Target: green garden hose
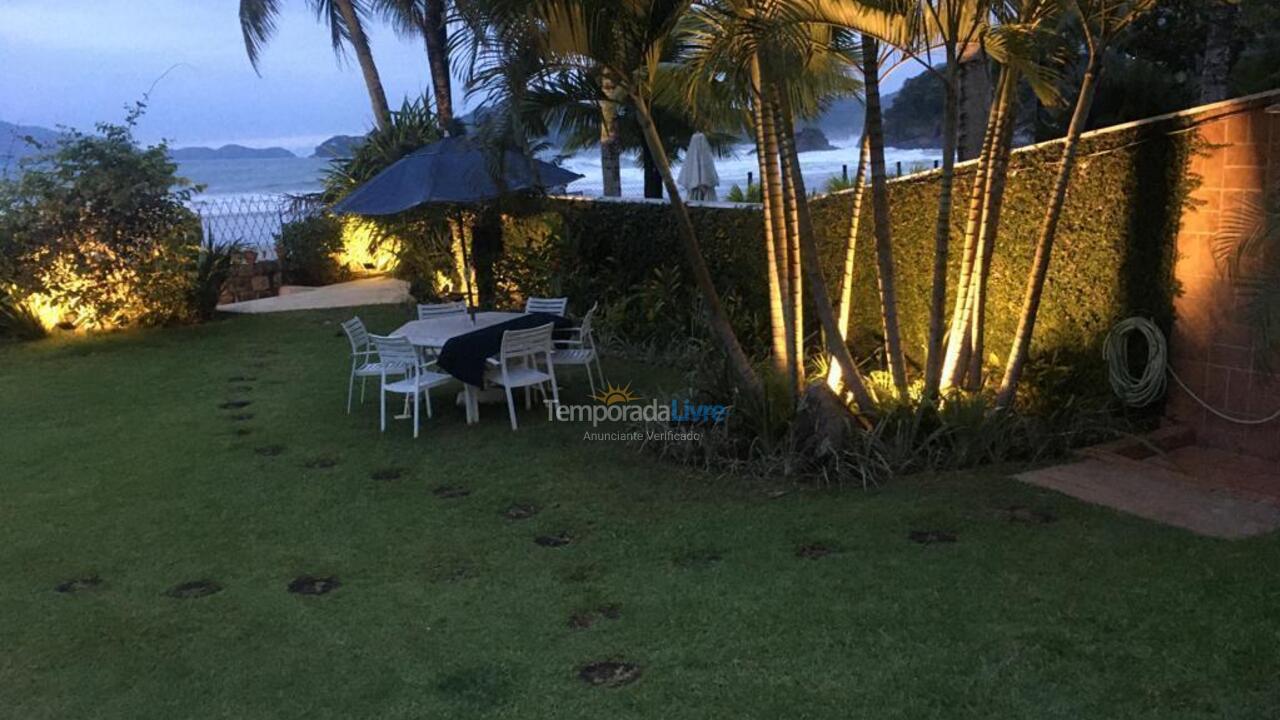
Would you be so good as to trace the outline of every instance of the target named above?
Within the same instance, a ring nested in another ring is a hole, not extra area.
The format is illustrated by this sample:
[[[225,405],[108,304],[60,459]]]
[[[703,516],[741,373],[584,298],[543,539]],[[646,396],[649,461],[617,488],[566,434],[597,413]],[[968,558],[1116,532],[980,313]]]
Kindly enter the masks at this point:
[[[1166,372],[1194,400],[1208,411],[1229,422],[1246,425],[1260,425],[1280,418],[1280,409],[1265,418],[1247,419],[1229,415],[1211,406],[1193,392],[1168,364],[1166,338],[1159,328],[1149,319],[1138,317],[1131,317],[1120,322],[1113,328],[1105,340],[1103,353],[1109,368],[1109,380],[1115,394],[1127,405],[1137,407],[1149,405],[1164,394],[1166,387]],[[1135,377],[1130,370],[1128,347],[1128,335],[1135,332],[1139,333],[1147,344],[1147,361],[1140,375]]]

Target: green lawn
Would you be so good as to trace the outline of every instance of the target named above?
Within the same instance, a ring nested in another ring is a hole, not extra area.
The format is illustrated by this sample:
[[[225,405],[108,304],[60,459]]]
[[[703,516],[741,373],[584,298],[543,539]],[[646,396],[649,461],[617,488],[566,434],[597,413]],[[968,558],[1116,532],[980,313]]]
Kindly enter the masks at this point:
[[[374,404],[344,415],[345,340],[335,336],[343,312],[231,319],[206,326],[0,346],[0,716],[17,718],[494,717],[525,718],[925,718],[1280,717],[1280,537],[1228,542],[1200,538],[1017,484],[1003,471],[902,479],[879,491],[795,491],[773,500],[765,487],[682,471],[613,443],[584,443],[581,427],[548,424],[539,413],[522,413],[522,430],[511,433],[501,408],[485,407],[482,425],[468,428],[451,405],[415,441],[402,421],[380,436]],[[577,678],[579,665],[619,658],[642,666],[639,680],[618,688],[589,687]],[[652,397],[663,372],[613,362],[610,377]],[[286,593],[288,582],[300,574],[337,575],[342,587],[319,598]],[[173,584],[214,579],[224,590],[207,598],[179,600],[164,595]],[[1051,524],[1012,523],[1003,510],[1016,504],[1055,515]],[[570,615],[617,604],[620,616],[571,629]],[[954,530],[958,542],[923,546],[907,539],[912,530]],[[363,311],[373,330],[394,328],[404,310],[386,308]],[[77,593],[54,592],[59,582],[94,574],[102,584]],[[512,503],[534,503],[541,512],[521,521],[501,516]],[[565,531],[575,539],[565,547],[539,547],[533,538]],[[798,558],[798,546],[824,543],[836,551],[818,559]],[[467,497],[443,499],[431,493],[440,484],[471,489]],[[399,480],[374,480],[372,472],[403,467]],[[250,400],[244,409],[219,409],[229,398]],[[321,457],[338,461],[332,468],[308,467]]]

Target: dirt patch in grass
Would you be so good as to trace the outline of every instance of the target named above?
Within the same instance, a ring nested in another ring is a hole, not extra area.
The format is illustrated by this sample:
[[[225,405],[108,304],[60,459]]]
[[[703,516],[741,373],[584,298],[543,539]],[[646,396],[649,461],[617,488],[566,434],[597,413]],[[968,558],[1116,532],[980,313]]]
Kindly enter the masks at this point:
[[[254,418],[254,413],[242,413],[240,414],[229,415],[229,419],[235,422],[241,422],[250,420]]]
[[[617,660],[606,660],[589,663],[579,668],[578,676],[581,681],[591,686],[604,687],[617,687],[629,684],[638,679],[642,673],[641,667],[633,663]]]
[[[913,530],[908,533],[908,538],[912,541],[917,543],[926,545],[956,543],[957,537],[954,532],[945,530]]]
[[[535,505],[526,503],[517,503],[509,506],[501,513],[503,517],[509,520],[520,520],[527,519],[535,515],[539,512],[539,508]]]
[[[177,599],[193,599],[205,597],[219,592],[224,588],[216,582],[208,580],[196,580],[182,583],[174,586],[165,591],[166,596]]]
[[[818,559],[829,555],[834,552],[834,548],[822,543],[809,543],[797,547],[795,553],[796,557],[806,559]]]
[[[689,569],[701,569],[714,566],[722,560],[722,554],[718,550],[710,549],[695,549],[676,555],[672,561],[678,567]]]
[[[234,393],[248,393],[253,391],[253,387],[248,385],[241,385],[229,388],[229,392]]]
[[[431,491],[436,497],[444,499],[452,499],[465,497],[471,494],[471,490],[467,488],[445,485],[447,486],[438,486]]]
[[[218,407],[225,410],[232,409],[241,409],[250,405],[252,401],[246,400],[234,400],[221,403]]]
[[[335,576],[316,576],[304,575],[296,578],[290,582],[287,589],[289,593],[304,595],[324,595],[340,587],[342,583]]]
[[[242,437],[252,434],[253,430],[249,428],[238,428],[234,430],[234,435]]]
[[[569,544],[573,542],[572,536],[567,532],[562,532],[556,535],[542,535],[535,537],[534,542],[538,545],[544,547],[561,547]]]
[[[82,577],[69,579],[57,584],[54,588],[57,593],[71,594],[96,589],[102,584],[101,578],[96,575],[91,575]]]
[[[1030,525],[1042,525],[1057,522],[1057,516],[1051,512],[1018,505],[1013,505],[1001,511],[1008,521],[1018,523]]]
[[[256,381],[257,377],[238,375],[227,378],[227,382],[232,383],[241,383],[252,382]]]
[[[403,468],[384,468],[375,471],[370,474],[370,478],[375,481],[386,482],[397,480],[403,477],[408,471]]]
[[[286,449],[283,445],[269,445],[260,447],[254,449],[256,455],[267,457],[273,457],[278,456],[284,453]]]
[[[594,609],[584,610],[572,613],[568,621],[568,627],[575,630],[588,629],[597,623],[599,619],[612,620],[617,620],[621,618],[622,605],[615,603],[610,603]]]
[[[321,456],[310,459],[304,463],[305,467],[311,469],[327,469],[332,468],[338,465],[340,461],[337,457],[331,456]]]

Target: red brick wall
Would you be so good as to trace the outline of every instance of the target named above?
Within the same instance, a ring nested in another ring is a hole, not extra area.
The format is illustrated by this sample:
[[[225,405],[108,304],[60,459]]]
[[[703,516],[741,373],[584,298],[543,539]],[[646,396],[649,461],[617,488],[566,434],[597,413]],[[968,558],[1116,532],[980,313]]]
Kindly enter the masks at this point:
[[[1249,98],[1202,108],[1203,119],[1195,130],[1214,147],[1193,161],[1190,171],[1200,176],[1203,185],[1195,192],[1193,206],[1184,213],[1178,240],[1176,275],[1183,292],[1175,301],[1176,321],[1171,342],[1172,367],[1191,389],[1212,406],[1236,417],[1259,418],[1280,409],[1280,380],[1273,380],[1255,365],[1248,326],[1242,322],[1244,302],[1213,255],[1213,243],[1223,223],[1247,203],[1261,204],[1264,193],[1280,180],[1280,115],[1266,113],[1266,108],[1280,102],[1280,92],[1264,98]],[[1199,444],[1280,460],[1280,420],[1258,426],[1242,426],[1218,418],[1198,404],[1171,381],[1167,415],[1195,429]]]

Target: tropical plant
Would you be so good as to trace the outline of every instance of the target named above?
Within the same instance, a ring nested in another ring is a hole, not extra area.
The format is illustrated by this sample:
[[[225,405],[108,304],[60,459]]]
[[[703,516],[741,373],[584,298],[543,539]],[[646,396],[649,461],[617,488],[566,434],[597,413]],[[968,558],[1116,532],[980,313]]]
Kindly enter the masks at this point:
[[[415,100],[405,99],[400,109],[392,113],[389,125],[371,130],[354,148],[351,157],[335,159],[329,165],[322,178],[322,199],[327,204],[332,204],[406,155],[443,137],[437,117],[428,100],[424,97]]]
[[[283,224],[277,243],[277,251],[285,283],[306,286],[321,286],[339,282],[347,278],[347,271],[338,261],[338,256],[343,250],[343,225],[339,219],[327,214],[318,214]]]
[[[1251,330],[1255,364],[1269,373],[1275,371],[1275,359],[1280,347],[1280,191],[1272,190],[1261,202],[1245,199],[1239,207],[1224,213],[1219,232],[1214,239],[1213,250],[1215,258],[1244,302],[1244,317]]]
[[[1079,90],[1069,130],[1063,144],[1057,180],[1044,216],[1028,281],[1018,328],[1008,358],[1003,378],[995,402],[997,408],[1004,409],[1012,406],[1022,371],[1026,363],[1050,262],[1051,254],[1076,158],[1080,135],[1087,120],[1094,95],[1101,60],[1108,47],[1134,20],[1153,6],[1156,0],[1075,0],[1074,4],[1084,34],[1087,68]]]
[[[374,10],[388,20],[400,35],[407,37],[420,37],[424,43],[430,72],[437,116],[441,127],[446,132],[450,132],[454,122],[452,90],[452,68],[451,53],[452,47],[448,28],[449,0],[370,0]]]
[[[214,317],[221,292],[231,275],[233,260],[243,247],[240,242],[217,243],[213,233],[209,232],[205,236],[197,251],[190,301],[193,312],[199,320],[206,321]]]
[[[332,47],[341,59],[345,45],[349,45],[355,54],[362,73],[377,126],[384,129],[391,123],[391,114],[381,80],[364,27],[368,13],[364,0],[306,0],[307,5],[329,29]],[[262,49],[276,31],[282,0],[240,0],[239,18],[247,54],[253,68],[258,71]]]

